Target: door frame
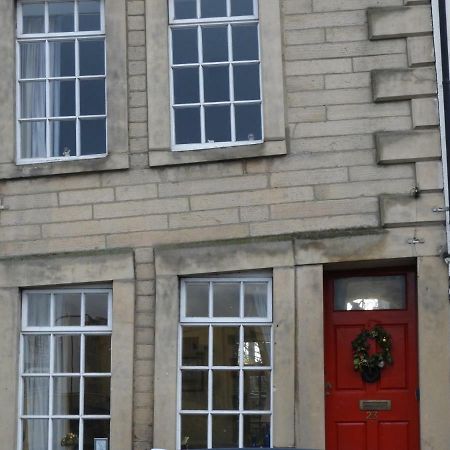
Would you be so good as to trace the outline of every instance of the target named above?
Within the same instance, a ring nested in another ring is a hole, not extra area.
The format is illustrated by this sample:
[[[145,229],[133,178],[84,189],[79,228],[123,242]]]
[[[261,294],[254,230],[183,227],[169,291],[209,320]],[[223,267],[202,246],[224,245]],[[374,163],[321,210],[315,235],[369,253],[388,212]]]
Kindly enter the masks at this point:
[[[420,448],[420,436],[421,432],[420,415],[420,366],[419,343],[418,302],[417,279],[417,272],[415,267],[407,266],[400,266],[402,267],[373,268],[349,270],[340,270],[324,272],[323,281],[323,321],[324,343],[324,381],[327,382],[327,354],[331,349],[328,348],[329,344],[333,339],[332,334],[332,320],[331,316],[334,310],[333,303],[334,298],[333,285],[334,280],[342,278],[373,276],[384,276],[405,275],[405,313],[410,317],[409,319],[412,323],[412,331],[408,335],[408,340],[412,339],[412,344],[415,348],[415,361],[411,363],[416,365],[416,372],[415,383],[419,396],[417,399],[417,417],[414,422],[416,427],[415,434],[417,441],[418,448]],[[324,426],[325,440],[328,441],[328,428],[334,424],[329,423],[327,408],[327,389],[324,385],[324,411],[325,415]],[[415,388],[410,385],[409,389]]]

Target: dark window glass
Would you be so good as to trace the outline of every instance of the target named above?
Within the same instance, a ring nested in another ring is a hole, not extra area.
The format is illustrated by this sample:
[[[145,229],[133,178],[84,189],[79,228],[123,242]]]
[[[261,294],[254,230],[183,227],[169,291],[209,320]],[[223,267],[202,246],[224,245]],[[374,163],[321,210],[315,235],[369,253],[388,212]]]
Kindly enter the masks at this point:
[[[229,101],[230,97],[229,88],[229,66],[205,66],[203,69],[204,95],[204,102],[214,102]]]
[[[262,139],[261,120],[261,104],[251,105],[236,105],[235,108],[236,136],[237,141],[247,141],[260,140]]]
[[[172,48],[173,52],[172,54],[173,64],[186,64],[198,62],[197,28],[186,28],[182,28],[172,29]]]
[[[76,120],[52,120],[50,123],[50,136],[51,140],[50,144],[51,152],[51,156],[57,157],[66,156],[76,156]]]
[[[175,124],[176,144],[180,144],[197,143],[201,141],[200,120],[200,110],[199,106],[194,108],[175,108]]]
[[[227,17],[227,9],[226,0],[201,0],[201,18],[218,17]]]
[[[257,60],[259,59],[258,40],[258,31],[257,24],[249,24],[245,25],[233,25],[232,28],[233,56],[233,61]]]
[[[74,2],[48,2],[49,24],[49,32],[74,32]]]
[[[26,43],[20,43],[21,76],[21,78],[41,78],[45,77],[45,42],[28,42]]]
[[[75,115],[75,80],[54,80],[49,82],[50,92],[50,116],[56,117],[73,116]]]
[[[49,42],[50,74],[53,77],[60,77],[75,76],[75,41],[53,41]]]
[[[80,120],[81,136],[81,155],[98,154],[106,153],[106,119],[96,119],[94,120]]]
[[[259,64],[246,64],[244,65],[236,65],[233,67],[234,75],[234,90],[235,100],[260,100],[260,85]]]
[[[195,449],[207,448],[207,415],[185,415],[181,415],[181,448],[184,449],[192,448]]]
[[[92,80],[80,80],[80,115],[101,115],[105,114],[105,79],[94,79]]]
[[[228,49],[227,30],[227,26],[206,26],[202,28],[203,54],[203,62],[219,62],[228,61]]]
[[[253,7],[253,0],[231,0],[231,16],[241,16],[252,15],[254,14]]]
[[[236,415],[213,415],[212,420],[212,429],[213,447],[230,448],[237,448],[239,440],[239,417]]]
[[[230,110],[230,106],[227,105],[223,106],[209,106],[205,107],[205,117],[206,139],[207,142],[226,142],[231,140]],[[225,311],[225,309],[220,307],[215,300],[214,313],[216,315],[222,315],[235,314],[235,311]]]
[[[174,0],[174,11],[175,19],[182,19],[195,18],[197,17],[196,8],[196,0]]]
[[[22,3],[22,14],[23,20],[22,25],[24,34],[43,33],[45,32],[45,12],[44,1],[39,3]]]
[[[79,31],[93,31],[101,29],[100,8],[100,0],[80,0],[78,5],[79,17]]]
[[[79,42],[80,62],[80,76],[89,75],[105,75],[105,61],[104,40],[82,40]]]
[[[174,104],[197,103],[199,102],[199,67],[184,67],[182,68],[173,68],[174,100]]]

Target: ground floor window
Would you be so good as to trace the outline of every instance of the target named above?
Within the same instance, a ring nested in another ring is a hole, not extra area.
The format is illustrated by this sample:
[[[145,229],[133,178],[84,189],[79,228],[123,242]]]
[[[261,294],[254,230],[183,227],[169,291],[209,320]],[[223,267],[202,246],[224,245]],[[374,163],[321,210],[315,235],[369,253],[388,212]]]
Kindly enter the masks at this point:
[[[272,279],[267,277],[235,277],[231,278],[191,278],[181,280],[178,375],[178,449],[196,448],[271,447],[272,439],[272,369],[273,365],[272,332]]]
[[[22,329],[20,343],[19,433],[18,450],[52,450],[59,449],[82,450],[108,450],[110,433],[111,340],[112,320],[112,291],[106,288],[73,288],[65,289],[27,290],[22,292]]]

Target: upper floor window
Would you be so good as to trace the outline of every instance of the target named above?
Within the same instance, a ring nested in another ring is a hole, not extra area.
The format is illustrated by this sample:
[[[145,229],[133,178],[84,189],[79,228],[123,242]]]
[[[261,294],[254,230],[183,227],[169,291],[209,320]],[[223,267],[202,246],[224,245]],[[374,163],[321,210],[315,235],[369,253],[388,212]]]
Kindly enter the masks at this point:
[[[174,150],[186,150],[240,145],[263,142],[259,24],[257,0],[170,0],[170,39],[172,146]]]
[[[38,162],[59,159],[71,159],[97,156],[106,154],[106,77],[104,7],[103,0],[60,0],[32,1],[23,0],[17,4],[17,85],[18,99],[17,107],[18,127],[17,132],[18,162]]]

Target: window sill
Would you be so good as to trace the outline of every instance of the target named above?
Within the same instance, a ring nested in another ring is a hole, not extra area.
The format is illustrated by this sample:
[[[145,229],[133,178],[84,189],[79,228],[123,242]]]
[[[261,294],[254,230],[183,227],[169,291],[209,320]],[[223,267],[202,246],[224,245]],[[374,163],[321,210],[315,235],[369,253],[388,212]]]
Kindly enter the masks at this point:
[[[46,176],[66,174],[70,174],[112,170],[129,169],[129,164],[128,153],[115,153],[102,158],[93,158],[53,161],[49,162],[29,163],[24,163],[22,160],[18,165],[12,162],[0,163],[0,179],[18,179],[22,178]]]
[[[155,167],[176,165],[211,162],[262,157],[269,156],[285,155],[287,152],[286,140],[282,139],[263,142],[265,143],[231,147],[225,147],[212,149],[183,151],[173,151],[169,149],[153,150],[149,152],[150,167]]]

